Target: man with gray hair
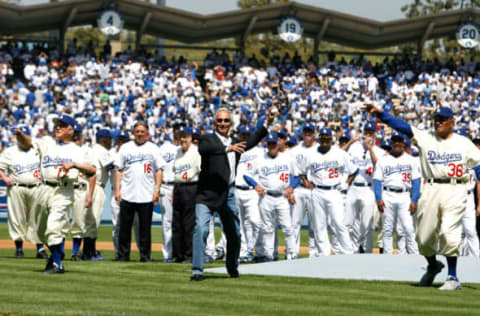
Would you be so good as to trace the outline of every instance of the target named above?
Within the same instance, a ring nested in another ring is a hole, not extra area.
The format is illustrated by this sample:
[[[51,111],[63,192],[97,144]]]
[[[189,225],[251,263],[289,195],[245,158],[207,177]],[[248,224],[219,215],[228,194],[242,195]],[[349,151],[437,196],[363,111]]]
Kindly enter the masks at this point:
[[[226,267],[231,278],[239,278],[238,268],[238,262],[240,247],[240,228],[238,212],[234,194],[235,188],[234,184],[237,166],[242,153],[258,144],[264,136],[268,133],[267,129],[279,111],[274,107],[269,109],[268,116],[264,124],[253,133],[247,141],[236,142],[228,135],[232,124],[232,116],[229,110],[225,108],[220,108],[215,115],[214,125],[216,129],[215,133],[210,135],[202,135],[199,140],[198,150],[201,156],[201,171],[199,176],[198,189],[196,199],[196,223],[193,240],[193,260],[191,281],[203,281],[203,272],[205,248],[205,242],[209,232],[209,223],[213,212],[218,211],[227,241],[227,250]]]

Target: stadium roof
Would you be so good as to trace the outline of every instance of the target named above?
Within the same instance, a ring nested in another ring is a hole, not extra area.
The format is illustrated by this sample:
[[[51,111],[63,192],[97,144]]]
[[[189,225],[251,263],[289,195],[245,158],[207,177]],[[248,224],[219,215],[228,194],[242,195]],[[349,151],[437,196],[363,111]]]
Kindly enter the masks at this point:
[[[450,35],[454,35],[459,23],[468,19],[480,23],[480,10],[472,8],[448,11],[429,16],[380,22],[360,17],[293,2],[289,3],[279,3],[257,8],[235,10],[217,14],[204,15],[154,4],[138,0],[69,0],[36,5],[22,6],[0,2],[0,31],[5,35],[15,35],[57,29],[66,30],[69,26],[96,25],[97,16],[103,8],[113,6],[123,14],[125,21],[125,28],[144,34],[148,34],[187,43],[196,43],[240,36],[244,38],[250,34],[274,32],[280,19],[287,15],[295,15],[304,23],[304,35],[311,38],[366,49],[371,49],[391,46],[409,42],[423,43],[428,39]]]

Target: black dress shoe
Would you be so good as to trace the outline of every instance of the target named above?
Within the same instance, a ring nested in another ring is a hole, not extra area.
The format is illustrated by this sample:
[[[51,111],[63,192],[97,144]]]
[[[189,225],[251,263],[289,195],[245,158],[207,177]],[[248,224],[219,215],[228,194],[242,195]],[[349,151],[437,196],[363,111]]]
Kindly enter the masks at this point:
[[[230,274],[230,278],[239,278],[239,274],[238,270],[236,271],[232,271],[234,272],[228,273]]]
[[[140,262],[154,262],[154,259],[150,257],[142,257],[140,260]]]
[[[195,274],[191,276],[190,281],[192,281],[196,282],[204,280],[204,276],[201,274]]]
[[[192,263],[192,259],[191,257],[187,257],[181,262],[184,264],[190,264]]]

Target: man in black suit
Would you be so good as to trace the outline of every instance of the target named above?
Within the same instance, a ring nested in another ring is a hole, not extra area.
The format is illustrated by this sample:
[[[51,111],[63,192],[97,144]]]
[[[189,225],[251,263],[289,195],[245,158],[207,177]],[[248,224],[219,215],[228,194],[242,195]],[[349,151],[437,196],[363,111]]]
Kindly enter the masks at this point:
[[[264,125],[258,129],[246,142],[235,142],[228,134],[232,125],[231,112],[225,108],[221,108],[216,112],[214,124],[216,128],[215,134],[200,136],[198,148],[201,157],[201,168],[196,199],[196,224],[193,239],[193,260],[191,281],[202,281],[203,275],[205,244],[209,231],[209,223],[214,211],[218,212],[223,225],[224,232],[227,240],[227,250],[226,267],[230,277],[235,278],[239,276],[237,268],[241,241],[240,234],[238,210],[234,195],[234,182],[237,164],[242,153],[258,144],[268,133],[267,128],[273,121],[278,112],[275,108],[270,108],[269,113]]]

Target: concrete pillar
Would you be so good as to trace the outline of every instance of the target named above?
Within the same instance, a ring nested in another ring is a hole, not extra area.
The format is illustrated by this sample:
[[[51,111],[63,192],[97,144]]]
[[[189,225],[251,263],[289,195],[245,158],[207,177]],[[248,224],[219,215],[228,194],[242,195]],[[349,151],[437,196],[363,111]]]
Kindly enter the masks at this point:
[[[157,50],[157,57],[160,57],[165,55],[165,50],[162,46],[162,48],[158,47]],[[165,45],[165,39],[161,38],[162,37],[157,37],[156,40],[156,45]],[[166,6],[166,0],[156,0],[157,4],[157,5]]]

